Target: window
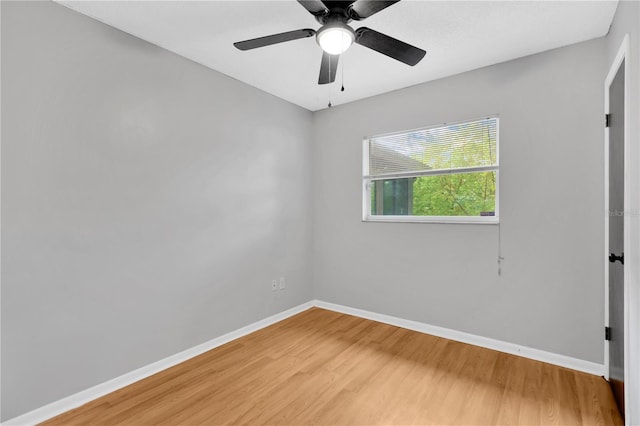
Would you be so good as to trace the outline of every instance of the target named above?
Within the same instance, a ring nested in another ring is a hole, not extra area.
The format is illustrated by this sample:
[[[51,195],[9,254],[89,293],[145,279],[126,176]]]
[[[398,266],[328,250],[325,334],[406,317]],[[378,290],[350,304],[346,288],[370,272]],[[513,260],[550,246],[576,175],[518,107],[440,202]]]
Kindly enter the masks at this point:
[[[419,222],[498,223],[498,117],[491,117],[483,119],[366,138],[363,143],[363,221]]]

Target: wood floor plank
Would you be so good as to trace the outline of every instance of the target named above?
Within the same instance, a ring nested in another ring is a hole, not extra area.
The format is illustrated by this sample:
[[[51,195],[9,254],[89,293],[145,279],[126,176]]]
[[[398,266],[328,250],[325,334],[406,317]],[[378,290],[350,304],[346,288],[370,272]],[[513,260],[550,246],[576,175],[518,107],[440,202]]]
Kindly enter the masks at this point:
[[[623,425],[610,389],[603,378],[527,359],[318,308],[312,309],[241,338],[56,417],[44,424],[51,425],[95,424],[122,425],[220,425],[224,424],[271,425],[455,425],[549,425],[554,424]]]

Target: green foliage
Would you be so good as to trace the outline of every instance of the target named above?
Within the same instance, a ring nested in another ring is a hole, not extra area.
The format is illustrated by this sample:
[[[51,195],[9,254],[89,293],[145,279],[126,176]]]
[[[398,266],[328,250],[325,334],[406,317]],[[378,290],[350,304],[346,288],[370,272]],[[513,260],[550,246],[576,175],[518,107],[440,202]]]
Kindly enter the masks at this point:
[[[420,216],[480,216],[480,212],[495,212],[495,172],[481,172],[479,173],[451,174],[446,175],[426,176],[416,178],[413,187],[413,215]]]

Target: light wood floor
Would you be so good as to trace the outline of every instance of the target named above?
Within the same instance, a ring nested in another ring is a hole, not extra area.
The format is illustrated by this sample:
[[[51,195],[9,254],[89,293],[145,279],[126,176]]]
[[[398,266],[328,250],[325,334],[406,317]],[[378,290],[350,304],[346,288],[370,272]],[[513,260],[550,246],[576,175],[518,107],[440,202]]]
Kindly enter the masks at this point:
[[[298,315],[227,344],[50,420],[49,425],[88,424],[168,425],[263,424],[301,425],[308,424],[331,425],[457,424],[478,425],[554,424],[563,425],[586,424],[618,425],[622,423],[608,385],[603,378],[551,365],[317,308],[313,308]]]

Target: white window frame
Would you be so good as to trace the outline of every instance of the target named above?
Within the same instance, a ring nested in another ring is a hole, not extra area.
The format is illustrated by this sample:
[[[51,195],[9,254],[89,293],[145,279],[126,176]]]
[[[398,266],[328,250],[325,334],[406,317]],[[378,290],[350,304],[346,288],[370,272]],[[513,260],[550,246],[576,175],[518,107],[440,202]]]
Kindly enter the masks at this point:
[[[363,162],[362,173],[362,221],[367,222],[419,223],[474,224],[499,224],[499,146],[500,120],[498,114],[494,114],[474,119],[443,123],[415,129],[365,137],[362,143],[362,158]],[[371,138],[389,136],[433,129],[436,128],[482,120],[483,119],[496,119],[496,166],[486,166],[438,170],[434,171],[429,170],[415,173],[404,173],[390,174],[383,177],[374,179],[369,176],[370,171],[369,166],[369,143]],[[495,202],[495,216],[425,216],[403,215],[371,215],[371,182],[377,180],[449,174],[458,174],[482,171],[495,171],[496,175]]]

